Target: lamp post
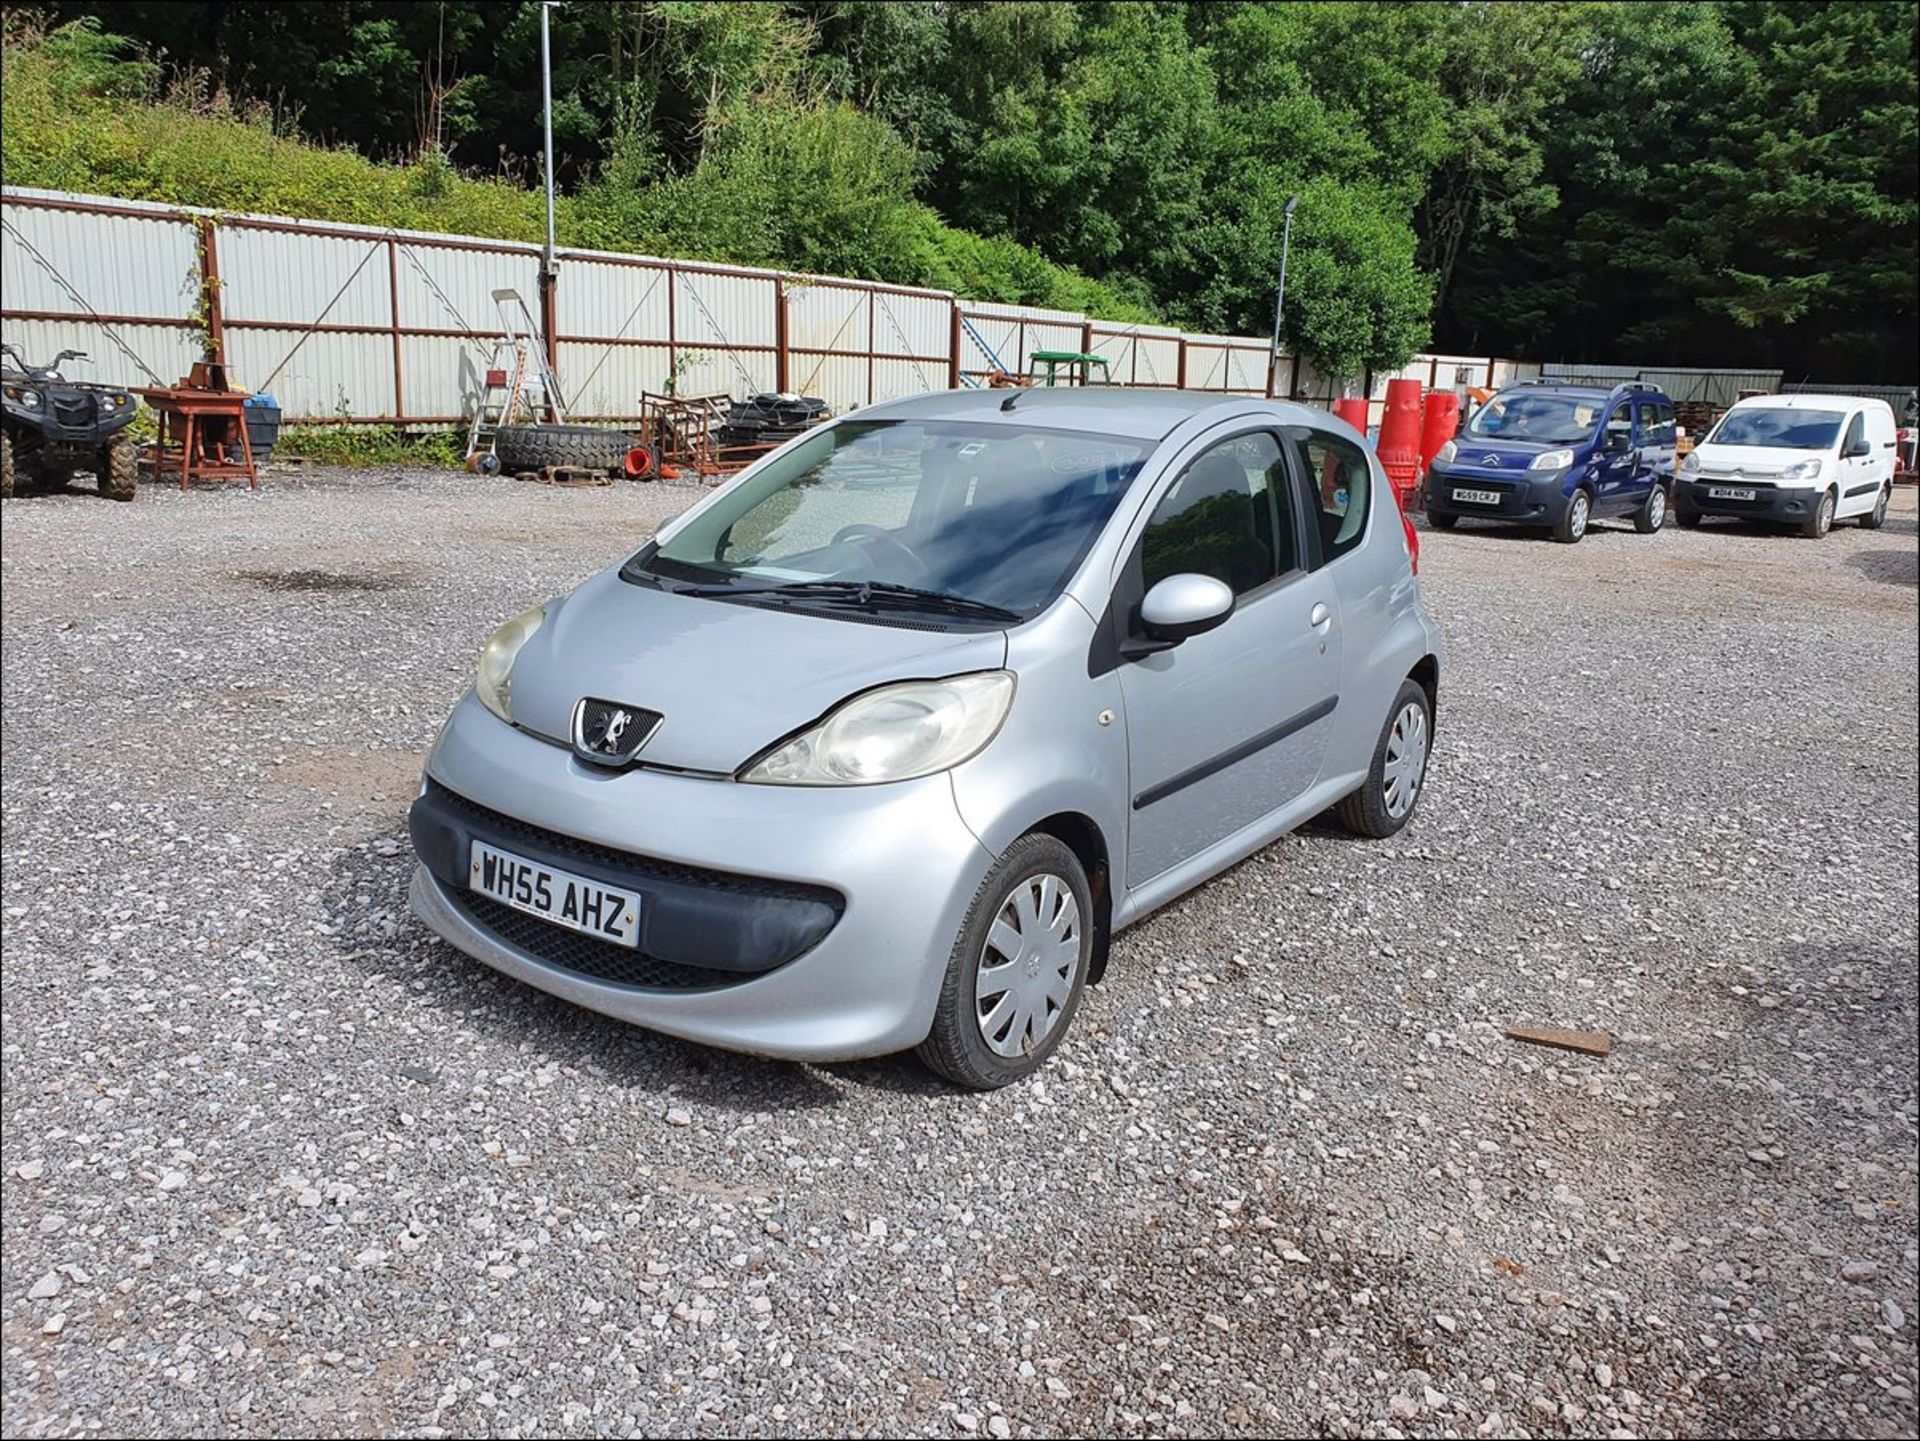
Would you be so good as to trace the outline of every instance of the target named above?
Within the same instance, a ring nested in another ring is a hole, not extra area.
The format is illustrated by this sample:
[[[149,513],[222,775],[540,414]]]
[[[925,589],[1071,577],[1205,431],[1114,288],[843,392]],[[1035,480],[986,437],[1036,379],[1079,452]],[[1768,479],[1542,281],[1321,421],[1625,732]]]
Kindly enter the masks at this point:
[[[543,100],[544,159],[546,237],[538,277],[542,338],[549,371],[557,369],[558,362],[556,329],[557,325],[555,246],[555,196],[550,33],[549,16],[556,0],[542,0],[540,7],[540,33]],[[547,396],[548,420],[557,419],[552,409],[553,397]]]
[[[1273,393],[1277,384],[1280,355],[1281,335],[1291,221],[1299,199],[1297,195],[1288,198],[1283,211],[1283,245],[1279,271],[1270,359],[1269,395]]]

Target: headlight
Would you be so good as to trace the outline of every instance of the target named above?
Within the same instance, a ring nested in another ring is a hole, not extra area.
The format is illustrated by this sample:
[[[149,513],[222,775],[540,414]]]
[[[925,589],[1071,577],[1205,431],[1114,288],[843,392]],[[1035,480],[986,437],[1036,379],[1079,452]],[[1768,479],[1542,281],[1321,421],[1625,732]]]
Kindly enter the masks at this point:
[[[1702,463],[1697,451],[1690,451],[1681,462],[1681,470],[1691,473],[1698,473],[1702,468]]]
[[[475,678],[475,690],[483,705],[502,720],[511,723],[511,673],[517,655],[543,622],[546,607],[542,605],[528,609],[504,623],[491,636],[482,651]]]
[[[1818,479],[1824,470],[1824,461],[1821,457],[1797,463],[1786,468],[1782,474],[1783,479],[1796,480]]]
[[[1008,711],[1015,687],[1013,673],[1000,669],[929,681],[914,681],[884,686],[847,700],[818,725],[773,749],[739,776],[745,782],[791,785],[857,785],[905,780],[949,769],[979,752],[997,733]]]
[[[37,408],[41,402],[41,396],[35,391],[21,387],[9,386],[5,388],[6,396],[26,408]]]
[[[1574,451],[1564,448],[1544,452],[1534,457],[1528,469],[1539,471],[1559,470],[1571,467],[1574,463]]]
[[[1457,455],[1457,447],[1454,441],[1450,440],[1443,444],[1433,457],[1432,464],[1444,464],[1451,463]]]

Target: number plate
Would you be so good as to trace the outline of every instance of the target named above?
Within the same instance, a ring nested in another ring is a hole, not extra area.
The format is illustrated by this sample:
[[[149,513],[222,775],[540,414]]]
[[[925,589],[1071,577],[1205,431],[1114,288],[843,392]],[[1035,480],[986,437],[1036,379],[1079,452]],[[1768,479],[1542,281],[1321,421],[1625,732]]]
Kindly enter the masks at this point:
[[[637,949],[641,897],[636,893],[615,888],[499,850],[478,840],[471,842],[469,888],[507,906],[580,933]]]
[[[1708,489],[1709,498],[1743,501],[1753,501],[1756,497],[1756,490],[1749,488],[1715,486]]]
[[[1477,489],[1466,489],[1454,488],[1451,493],[1453,501],[1467,503],[1497,505],[1501,503],[1503,497],[1500,492]]]

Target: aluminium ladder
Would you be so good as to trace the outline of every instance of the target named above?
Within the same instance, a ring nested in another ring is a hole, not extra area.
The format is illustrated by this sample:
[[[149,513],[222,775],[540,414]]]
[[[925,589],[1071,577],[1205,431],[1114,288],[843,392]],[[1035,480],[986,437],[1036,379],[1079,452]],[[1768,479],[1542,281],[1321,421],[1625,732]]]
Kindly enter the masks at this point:
[[[540,421],[542,410],[550,411],[554,421],[564,423],[566,418],[560,387],[546,359],[544,348],[535,343],[535,327],[520,292],[511,288],[492,291],[501,321],[501,338],[495,342],[471,424],[466,451],[468,457],[492,453],[499,428],[516,423],[516,417],[524,410],[531,424]]]

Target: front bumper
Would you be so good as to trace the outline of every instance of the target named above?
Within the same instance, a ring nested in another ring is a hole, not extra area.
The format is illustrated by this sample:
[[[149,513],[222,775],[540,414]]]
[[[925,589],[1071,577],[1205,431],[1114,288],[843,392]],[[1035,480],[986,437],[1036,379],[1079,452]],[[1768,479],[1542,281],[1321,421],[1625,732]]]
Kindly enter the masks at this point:
[[[469,696],[458,705],[427,764],[427,782],[412,818],[419,865],[410,891],[413,909],[439,936],[478,960],[556,995],[626,1021],[705,1044],[790,1059],[835,1060],[890,1053],[917,1044],[928,1031],[954,938],[993,858],[961,820],[947,776],[873,787],[819,788],[762,786],[642,769],[614,773],[581,764],[566,750],[504,725]],[[475,837],[642,894],[640,951],[599,942],[489,903],[464,887],[467,844]]]
[[[1496,477],[1461,473],[1432,468],[1427,479],[1426,509],[1429,513],[1543,526],[1558,524],[1571,501],[1566,489],[1567,470],[1537,472],[1509,472]],[[1454,489],[1490,492],[1500,496],[1496,504],[1453,500]]]
[[[1820,486],[1786,487],[1744,480],[1691,479],[1683,476],[1676,481],[1674,500],[1677,506],[1705,515],[1734,516],[1760,521],[1799,524],[1815,514],[1823,491]],[[1739,489],[1753,491],[1753,500],[1742,500],[1711,495],[1713,489]]]

